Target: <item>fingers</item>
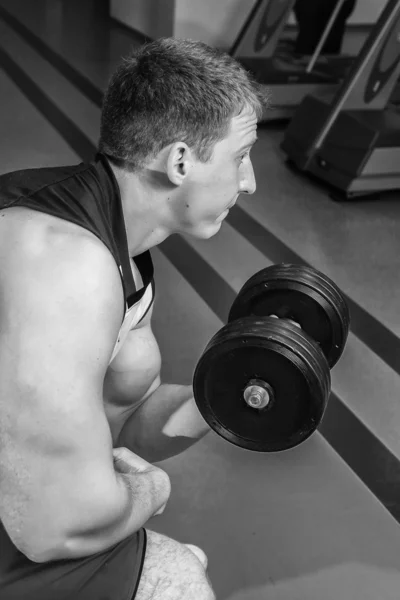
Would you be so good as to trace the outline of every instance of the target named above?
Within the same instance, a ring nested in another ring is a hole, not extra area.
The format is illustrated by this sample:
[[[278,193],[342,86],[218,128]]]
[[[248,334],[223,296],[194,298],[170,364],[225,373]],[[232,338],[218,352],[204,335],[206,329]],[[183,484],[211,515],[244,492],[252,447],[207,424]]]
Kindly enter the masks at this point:
[[[204,569],[206,570],[208,565],[208,559],[206,555],[203,550],[196,546],[191,544],[184,544],[198,559],[201,563]]]
[[[146,472],[155,468],[148,462],[124,447],[119,448],[113,448],[113,456],[115,468],[122,473],[135,473]]]
[[[152,498],[155,512],[151,516],[162,515],[168,502],[171,491],[171,483],[168,474],[163,470],[151,464],[126,448],[121,447],[113,449],[114,468],[116,472],[124,475],[129,478],[134,482],[140,477],[144,477],[151,480],[149,485],[152,490]]]
[[[163,514],[164,511],[166,507],[166,502],[165,504],[161,506],[161,508],[156,511],[153,515],[154,516],[158,516],[162,514]]]

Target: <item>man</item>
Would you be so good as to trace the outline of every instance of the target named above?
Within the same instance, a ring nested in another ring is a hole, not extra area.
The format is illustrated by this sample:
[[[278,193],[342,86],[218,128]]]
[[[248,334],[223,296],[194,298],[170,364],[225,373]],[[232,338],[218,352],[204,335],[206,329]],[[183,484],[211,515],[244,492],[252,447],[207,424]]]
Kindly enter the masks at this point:
[[[0,598],[7,599],[142,600],[209,600],[215,597],[205,572],[207,560],[202,551],[143,528],[150,517],[162,513],[171,491],[167,473],[152,464],[183,451],[207,433],[208,427],[196,409],[191,387],[160,383],[160,353],[150,325],[154,287],[150,249],[174,233],[186,233],[202,239],[215,235],[240,193],[254,193],[255,181],[249,153],[256,139],[257,122],[262,110],[259,92],[242,68],[230,57],[200,43],[165,38],[144,46],[123,62],[111,80],[104,100],[98,156],[90,164],[20,171],[0,177]]]

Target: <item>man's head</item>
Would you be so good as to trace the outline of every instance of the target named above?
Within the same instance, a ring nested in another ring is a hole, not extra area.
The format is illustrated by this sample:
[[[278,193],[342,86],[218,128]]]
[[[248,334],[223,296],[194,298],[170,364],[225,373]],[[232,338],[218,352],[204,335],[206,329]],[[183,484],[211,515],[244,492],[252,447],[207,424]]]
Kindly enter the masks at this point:
[[[257,122],[262,112],[261,94],[258,87],[239,64],[228,55],[199,42],[166,38],[157,40],[138,49],[129,58],[125,59],[112,78],[104,99],[99,150],[107,156],[118,174],[123,198],[127,199],[125,217],[130,210],[132,227],[137,218],[134,214],[140,197],[142,210],[147,209],[146,223],[153,223],[152,229],[162,232],[155,239],[161,239],[172,232],[188,233],[196,237],[207,238],[215,234],[240,193],[254,193],[255,180],[249,152],[256,139]]]
[[[247,108],[255,112],[256,118],[260,117],[262,109],[258,89],[241,66],[231,57],[201,42],[164,38],[142,46],[125,59],[112,77],[104,98],[99,149],[115,164],[128,171],[139,171],[165,147],[175,142],[185,142],[199,160],[206,162],[211,158],[214,144],[227,136],[232,119]]]

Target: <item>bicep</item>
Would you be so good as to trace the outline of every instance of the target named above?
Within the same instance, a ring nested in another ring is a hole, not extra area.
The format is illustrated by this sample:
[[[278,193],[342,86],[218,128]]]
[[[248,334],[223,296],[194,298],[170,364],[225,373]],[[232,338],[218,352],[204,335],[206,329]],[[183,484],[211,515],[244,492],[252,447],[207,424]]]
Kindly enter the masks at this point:
[[[104,390],[105,397],[112,402],[126,402],[135,403],[143,400],[154,386],[158,386],[161,367],[161,356],[159,347],[153,331],[151,322],[153,309],[153,304],[138,327],[131,330],[115,358],[109,366],[106,374]]]
[[[26,257],[18,271],[11,269],[2,273],[1,288],[3,299],[0,309],[0,428],[2,443],[0,450],[0,516],[7,530],[28,539],[34,522],[42,524],[49,520],[56,527],[56,519],[67,518],[90,487],[98,482],[99,476],[108,477],[113,474],[111,435],[102,405],[102,385],[120,316],[114,308],[113,299],[104,296],[101,279],[112,274],[101,252],[82,261],[81,247],[75,263],[72,249],[67,255],[55,252],[41,260]]]

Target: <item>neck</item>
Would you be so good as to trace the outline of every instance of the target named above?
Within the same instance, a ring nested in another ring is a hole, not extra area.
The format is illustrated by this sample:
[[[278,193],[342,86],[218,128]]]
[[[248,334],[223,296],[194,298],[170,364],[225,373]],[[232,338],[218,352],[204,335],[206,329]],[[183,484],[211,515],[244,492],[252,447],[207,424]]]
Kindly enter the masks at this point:
[[[149,169],[136,173],[127,172],[111,165],[119,187],[128,243],[129,252],[131,256],[136,256],[149,249],[159,244],[174,232],[169,225],[168,212],[168,192],[158,180],[162,175]]]

